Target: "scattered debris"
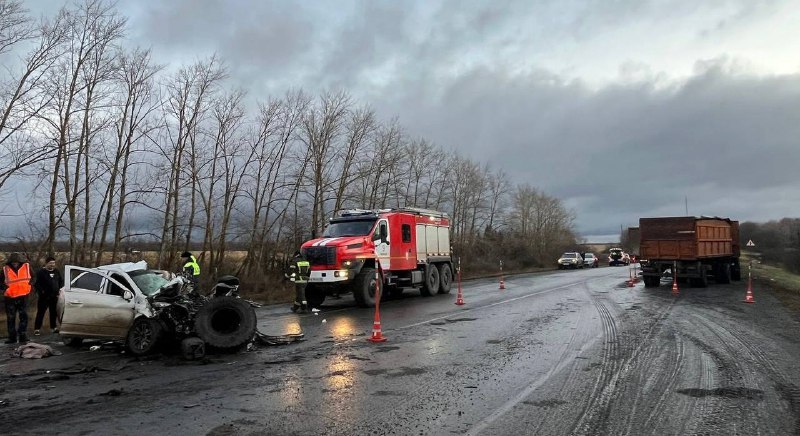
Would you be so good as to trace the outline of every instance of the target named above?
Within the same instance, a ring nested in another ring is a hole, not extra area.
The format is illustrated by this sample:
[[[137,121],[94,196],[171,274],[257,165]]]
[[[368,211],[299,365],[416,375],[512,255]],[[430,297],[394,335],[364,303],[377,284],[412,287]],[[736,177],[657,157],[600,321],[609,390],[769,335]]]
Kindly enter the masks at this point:
[[[89,346],[89,351],[97,351],[101,349],[101,346],[99,345],[95,345],[90,347]]]
[[[262,345],[282,345],[291,343],[295,342],[304,341],[304,334],[300,333],[296,334],[276,335],[267,335],[257,331],[254,338],[256,342]]]
[[[328,320],[324,319],[323,318],[322,323],[327,323],[327,321]]]
[[[200,406],[200,404],[186,404],[188,405],[184,405],[183,408],[188,409]]]
[[[123,393],[121,389],[112,389],[104,393],[98,394],[101,396],[112,396],[114,397],[122,395],[122,393]]]

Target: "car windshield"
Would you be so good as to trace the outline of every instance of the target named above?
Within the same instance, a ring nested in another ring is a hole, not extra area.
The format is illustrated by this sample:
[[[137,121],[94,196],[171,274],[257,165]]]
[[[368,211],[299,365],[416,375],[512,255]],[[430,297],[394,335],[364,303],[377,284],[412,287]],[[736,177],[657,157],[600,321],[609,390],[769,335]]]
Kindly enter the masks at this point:
[[[132,271],[128,273],[131,278],[136,285],[142,292],[144,294],[148,296],[152,295],[158,291],[161,287],[169,282],[162,274],[160,271],[148,270],[138,270],[136,271]]]
[[[594,258],[594,255],[592,254],[586,254],[585,257],[585,259],[589,259]]]
[[[562,258],[576,258],[575,253],[564,253],[562,256]]]
[[[368,235],[374,226],[376,219],[371,219],[367,220],[353,220],[333,222],[326,228],[323,234],[324,237],[364,236]]]

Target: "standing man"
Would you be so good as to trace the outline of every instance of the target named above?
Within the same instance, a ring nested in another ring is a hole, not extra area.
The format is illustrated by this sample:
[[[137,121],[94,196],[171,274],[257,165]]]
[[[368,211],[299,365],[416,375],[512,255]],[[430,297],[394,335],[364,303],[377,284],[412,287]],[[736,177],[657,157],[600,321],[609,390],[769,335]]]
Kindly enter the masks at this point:
[[[183,263],[183,272],[189,276],[194,289],[197,291],[198,290],[200,275],[200,267],[195,258],[190,252],[186,251],[181,254],[181,256]]]
[[[46,260],[44,267],[37,271],[34,283],[34,288],[38,296],[37,311],[34,327],[34,336],[40,335],[40,330],[42,326],[45,312],[49,310],[49,316],[50,328],[53,333],[57,333],[56,319],[57,315],[56,310],[58,300],[59,292],[64,283],[63,276],[56,267],[56,262],[54,257],[50,256]]]
[[[4,292],[4,304],[6,309],[8,332],[9,336],[5,343],[8,344],[15,344],[19,338],[19,343],[28,343],[27,332],[26,334],[28,321],[27,308],[27,299],[31,289],[31,280],[30,265],[26,262],[21,254],[15,252],[11,254],[0,275],[0,287]],[[19,319],[19,326],[16,325],[16,319],[18,313]]]
[[[310,263],[305,259],[300,251],[297,251],[290,261],[287,273],[285,274],[295,285],[295,301],[291,308],[292,312],[299,312],[304,313],[308,311],[308,307],[305,295],[305,289],[310,273]]]

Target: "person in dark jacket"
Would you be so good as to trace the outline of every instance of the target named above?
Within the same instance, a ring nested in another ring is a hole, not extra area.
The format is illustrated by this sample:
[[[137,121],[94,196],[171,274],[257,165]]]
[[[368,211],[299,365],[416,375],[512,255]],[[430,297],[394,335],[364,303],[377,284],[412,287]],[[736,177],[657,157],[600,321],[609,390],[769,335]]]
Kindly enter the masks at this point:
[[[303,313],[309,310],[305,295],[305,290],[310,274],[310,263],[305,259],[300,251],[296,251],[289,263],[285,276],[295,284],[295,300],[293,306],[290,308],[292,312],[299,312]]]
[[[32,279],[29,264],[20,253],[12,253],[9,257],[8,261],[0,273],[0,288],[4,295],[4,303],[7,317],[8,337],[5,344],[15,344],[19,338],[19,343],[27,343],[27,326],[28,322],[27,307],[27,301],[31,288]],[[19,322],[18,327],[15,320],[19,315]]]
[[[50,330],[56,334],[58,330],[56,323],[56,308],[60,289],[64,284],[63,276],[57,268],[55,258],[48,256],[44,267],[39,270],[36,274],[34,282],[34,288],[38,296],[37,312],[34,327],[34,335],[38,336],[43,323],[45,312],[49,311]]]

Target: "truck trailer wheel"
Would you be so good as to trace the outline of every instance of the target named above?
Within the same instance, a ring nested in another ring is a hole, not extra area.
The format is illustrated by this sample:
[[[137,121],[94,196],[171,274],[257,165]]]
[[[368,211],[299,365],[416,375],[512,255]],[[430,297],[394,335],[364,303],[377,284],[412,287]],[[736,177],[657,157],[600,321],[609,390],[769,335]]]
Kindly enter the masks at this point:
[[[443,263],[439,265],[440,283],[438,293],[441,294],[448,294],[451,290],[453,274],[450,265],[447,263]]]
[[[660,277],[656,276],[644,276],[643,279],[645,287],[658,287],[660,284]]]
[[[362,307],[374,307],[375,303],[376,280],[375,279],[375,269],[371,268],[363,268],[360,273],[355,279],[353,291],[354,298],[358,305]]]
[[[738,260],[736,260],[731,268],[731,276],[732,280],[736,281],[740,281],[741,279],[741,268]]]
[[[717,283],[722,284],[729,284],[731,281],[731,267],[729,263],[725,262],[726,263],[720,263],[716,265],[715,272],[715,279]]]
[[[440,284],[440,280],[439,271],[434,264],[429,264],[426,266],[425,277],[425,281],[421,289],[421,294],[424,296],[432,296],[437,294],[439,289]]]

